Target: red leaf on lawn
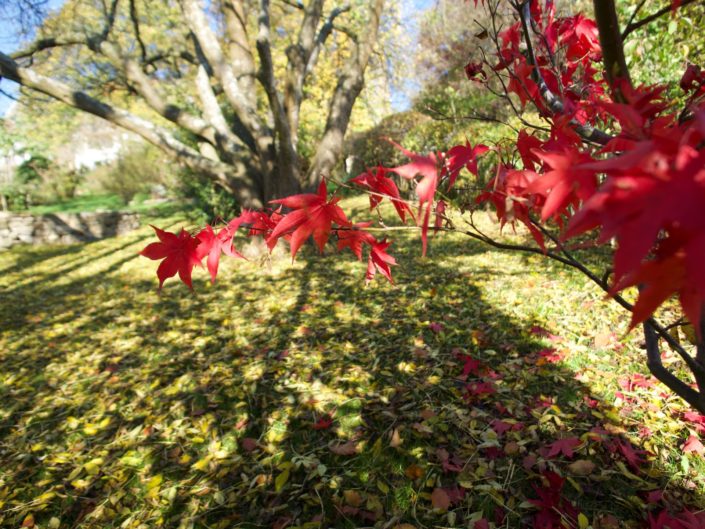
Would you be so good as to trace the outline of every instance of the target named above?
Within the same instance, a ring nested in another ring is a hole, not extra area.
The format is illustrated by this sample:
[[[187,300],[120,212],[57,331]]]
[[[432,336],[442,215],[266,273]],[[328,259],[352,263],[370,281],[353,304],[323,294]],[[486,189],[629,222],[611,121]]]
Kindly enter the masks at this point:
[[[684,444],[683,449],[684,453],[694,453],[700,455],[705,454],[705,447],[697,437],[693,435],[690,435]]]
[[[701,434],[705,434],[705,416],[693,411],[688,411],[683,414],[683,418],[694,426],[696,432]]]
[[[557,440],[544,449],[545,453],[544,457],[554,457],[561,454],[568,458],[572,458],[574,455],[574,449],[582,444],[580,440],[576,437],[571,437],[569,438],[561,439]]]
[[[474,522],[473,529],[490,529],[489,523],[487,519],[483,518],[481,518],[481,519]]]
[[[640,465],[646,461],[640,456],[648,454],[647,452],[642,450],[635,450],[631,443],[625,440],[616,440],[615,444],[617,449],[622,455],[630,466],[636,471],[640,471]]]
[[[258,443],[256,439],[250,438],[243,438],[241,442],[241,443],[243,447],[246,451],[251,452],[255,450],[258,447]]]
[[[329,415],[325,415],[320,418],[312,425],[315,430],[320,430],[327,429],[331,427],[333,423],[333,418]]]

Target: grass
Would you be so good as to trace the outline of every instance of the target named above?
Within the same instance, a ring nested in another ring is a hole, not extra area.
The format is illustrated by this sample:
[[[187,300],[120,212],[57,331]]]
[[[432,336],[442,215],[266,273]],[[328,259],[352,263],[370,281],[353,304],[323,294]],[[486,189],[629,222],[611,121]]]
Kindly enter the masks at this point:
[[[128,211],[152,215],[168,215],[180,207],[170,202],[155,204],[148,201],[148,195],[137,195],[129,205],[125,205],[119,196],[108,194],[89,194],[78,196],[68,200],[34,206],[28,210],[29,213],[38,214],[72,213],[91,212],[100,210],[115,211]]]
[[[559,496],[576,505],[572,518],[564,502],[545,509],[550,513],[564,511],[566,527],[644,527],[647,513],[696,511],[703,506],[703,458],[680,448],[694,427],[682,420],[683,404],[660,386],[621,388],[637,371],[645,374],[638,333],[626,334],[627,315],[578,275],[537,257],[497,252],[460,236],[434,237],[429,258],[421,259],[417,240],[401,234],[390,249],[399,261],[393,286],[380,281],[364,287],[364,265],[345,255],[316,256],[308,247],[293,265],[284,255],[258,262],[225,261],[215,287],[197,272],[193,291],[169,281],[160,297],[156,292],[155,264],[137,254],[154,237],[147,226],[124,237],[65,247],[18,247],[0,254],[0,402],[0,527],[175,527],[180,528],[467,527],[484,517],[497,527],[534,527],[538,510],[530,501],[547,488],[546,472],[553,471],[565,478]],[[573,455],[546,453],[557,439],[579,439]],[[648,451],[631,466],[617,445]],[[461,377],[467,355],[481,362],[466,381]],[[158,219],[158,225],[174,229],[184,224],[179,216]],[[494,393],[466,391],[486,382]],[[663,491],[663,498],[648,502],[652,491]]]

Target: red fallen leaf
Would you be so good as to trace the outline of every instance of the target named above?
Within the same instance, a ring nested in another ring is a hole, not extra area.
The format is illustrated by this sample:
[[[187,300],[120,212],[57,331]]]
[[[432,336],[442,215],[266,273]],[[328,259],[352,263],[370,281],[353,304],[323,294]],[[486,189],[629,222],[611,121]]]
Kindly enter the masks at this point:
[[[258,446],[258,443],[256,439],[250,438],[243,438],[241,442],[242,446],[246,451],[251,452],[255,450]]]
[[[463,361],[463,369],[461,377],[466,378],[470,374],[474,375],[478,375],[481,364],[479,361],[471,357],[471,356],[460,353],[456,353],[456,359]]]
[[[543,456],[549,458],[562,454],[568,458],[572,458],[574,455],[574,449],[581,445],[582,443],[577,437],[571,437],[570,438],[560,439],[552,443],[547,447],[540,449],[546,453],[542,453]]]
[[[455,486],[453,487],[449,487],[444,489],[450,500],[452,504],[458,503],[464,498],[465,494],[465,489]]]
[[[483,449],[483,453],[486,458],[490,460],[495,460],[505,456],[506,455],[502,449],[497,447],[488,447]]]
[[[328,201],[325,179],[320,185],[316,194],[300,194],[277,200],[273,200],[272,203],[280,204],[293,210],[285,215],[277,224],[267,239],[268,243],[274,241],[286,234],[291,234],[290,242],[292,259],[303,243],[311,235],[321,253],[332,231],[333,222],[341,227],[351,225],[342,209],[336,205],[340,199],[335,197]]]
[[[315,430],[321,430],[330,428],[333,422],[333,418],[329,415],[325,415],[320,418],[312,425]]]
[[[357,445],[354,441],[348,441],[348,442],[331,445],[330,444],[329,448],[332,452],[338,455],[348,456],[356,454],[358,450]]]
[[[471,382],[464,387],[468,396],[477,396],[493,394],[497,391],[494,386],[491,382]]]
[[[442,324],[437,322],[433,322],[429,324],[429,327],[431,331],[437,334],[443,331],[443,327],[444,328]]]
[[[498,436],[502,435],[513,428],[516,425],[497,419],[493,419],[490,423],[491,428],[496,432]]]
[[[565,481],[561,476],[549,470],[541,475],[542,481],[541,487],[534,483],[532,486],[539,499],[529,499],[527,500],[540,509],[534,516],[534,520],[533,527],[542,527],[547,528],[562,527],[562,522],[564,518],[571,521],[575,521],[578,515],[577,511],[571,503],[562,497],[561,492],[563,488]]]
[[[563,341],[563,338],[553,334],[543,327],[537,325],[530,327],[530,333],[536,336],[548,338],[551,342],[559,342]]]
[[[688,411],[683,414],[683,418],[694,426],[696,432],[701,434],[705,434],[705,416],[693,411]]]
[[[539,363],[555,363],[560,362],[563,358],[563,354],[559,352],[553,348],[547,348],[538,352],[539,357]]]
[[[652,504],[657,503],[661,501],[663,497],[663,491],[661,490],[655,490],[647,493],[647,503]]]
[[[640,469],[640,465],[646,461],[640,456],[648,454],[647,452],[642,450],[635,450],[629,441],[619,439],[615,441],[616,449],[620,452],[627,462],[634,470],[639,471]]]
[[[525,470],[531,470],[536,463],[537,461],[537,457],[533,454],[528,454],[528,455],[524,457],[522,461],[522,465]]]
[[[481,518],[481,519],[474,522],[473,529],[490,529],[489,523],[487,519],[483,518]]]
[[[650,388],[654,386],[654,380],[650,377],[646,377],[641,374],[637,373],[630,376],[619,377],[618,381],[619,385],[626,391],[634,391],[635,388]]]
[[[451,501],[449,496],[446,491],[442,488],[436,487],[431,495],[431,501],[434,508],[443,510],[447,510],[451,505]]]
[[[694,453],[700,455],[705,454],[705,447],[696,436],[690,435],[684,444],[683,449],[684,453]]]
[[[583,398],[583,400],[588,407],[592,409],[596,409],[599,405],[599,401],[595,399],[590,398],[589,396],[585,395]]]
[[[164,282],[178,273],[182,282],[192,289],[192,282],[191,277],[194,266],[202,266],[198,255],[197,248],[199,244],[199,240],[193,237],[184,229],[178,234],[165,231],[151,225],[155,231],[160,242],[150,243],[139,254],[153,260],[162,260],[157,270],[157,275],[160,283],[159,287],[160,291]]]
[[[463,468],[463,460],[455,454],[451,456],[448,451],[442,448],[436,449],[436,455],[441,462],[442,467],[445,472],[461,472]]]

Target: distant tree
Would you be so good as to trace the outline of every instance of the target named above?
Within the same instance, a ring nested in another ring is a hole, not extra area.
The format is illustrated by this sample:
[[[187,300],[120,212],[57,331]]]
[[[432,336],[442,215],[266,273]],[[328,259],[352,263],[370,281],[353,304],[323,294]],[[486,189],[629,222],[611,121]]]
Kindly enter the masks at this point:
[[[46,19],[30,46],[10,54],[0,52],[0,75],[35,93],[40,93],[129,129],[232,192],[243,205],[261,205],[271,198],[315,186],[323,176],[329,174],[338,161],[354,105],[364,86],[365,74],[383,23],[384,0],[360,1],[334,6],[322,0],[287,2],[221,0],[206,3],[200,0],[181,0],[173,2],[69,0],[59,13]],[[324,125],[309,164],[303,163],[300,150],[301,105],[324,62],[336,76],[321,115]],[[126,97],[120,106],[111,95],[117,92]],[[149,112],[135,110],[136,101]]]

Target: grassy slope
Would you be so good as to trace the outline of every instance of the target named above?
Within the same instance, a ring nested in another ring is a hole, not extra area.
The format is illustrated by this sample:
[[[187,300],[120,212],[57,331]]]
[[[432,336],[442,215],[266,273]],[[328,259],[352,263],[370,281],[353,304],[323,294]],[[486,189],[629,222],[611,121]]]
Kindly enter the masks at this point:
[[[308,248],[293,266],[285,257],[264,264],[227,261],[214,288],[200,272],[193,293],[172,281],[158,297],[154,264],[136,254],[152,237],[148,227],[124,237],[76,246],[14,249],[0,254],[0,511],[0,526],[83,527],[391,527],[404,522],[416,527],[471,527],[474,519],[506,514],[505,527],[531,526],[540,472],[550,468],[569,478],[562,490],[593,527],[614,527],[612,515],[626,527],[641,527],[646,510],[703,505],[702,458],[678,449],[688,434],[677,398],[659,395],[662,387],[622,390],[617,381],[641,367],[637,333],[615,341],[626,329],[626,315],[580,277],[535,257],[496,252],[459,236],[438,237],[432,242],[430,258],[420,259],[418,242],[395,236],[396,286],[379,282],[363,287],[364,266],[346,256],[317,257]],[[496,393],[465,399],[460,350],[480,360],[484,365],[475,381],[491,381]],[[652,453],[637,471],[605,446],[618,439]],[[583,441],[573,456],[542,457],[539,450],[559,438],[575,436]],[[431,494],[438,488],[455,500],[448,510],[434,508]],[[523,425],[498,436],[489,424],[496,417]],[[645,490],[665,490],[664,500],[645,507]],[[536,353],[548,347],[556,348],[563,360],[554,363]],[[575,459],[596,464],[588,473],[568,466]],[[550,329],[554,342],[529,331],[536,325]],[[331,428],[313,427],[327,412],[334,414]],[[587,434],[596,425],[609,431],[604,436]],[[161,226],[180,226],[175,218],[160,220]],[[441,323],[442,332],[433,332],[430,323]]]

